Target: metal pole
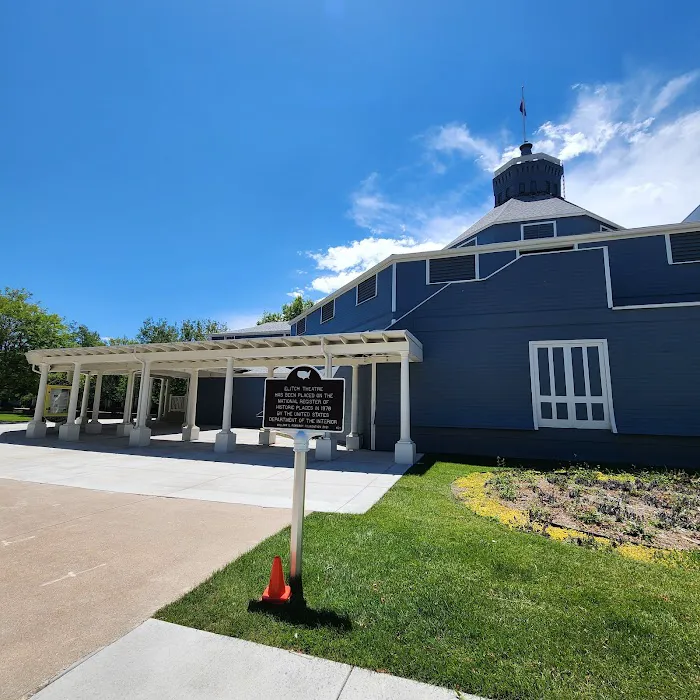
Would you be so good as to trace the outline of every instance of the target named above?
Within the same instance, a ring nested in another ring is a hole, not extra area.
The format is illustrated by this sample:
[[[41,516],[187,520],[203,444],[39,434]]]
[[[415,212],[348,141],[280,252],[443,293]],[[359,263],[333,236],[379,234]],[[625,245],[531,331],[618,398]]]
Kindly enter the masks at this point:
[[[292,594],[292,600],[297,603],[303,603],[302,566],[302,548],[307,456],[309,449],[309,435],[304,431],[298,431],[294,439],[294,471],[290,553],[290,586]]]

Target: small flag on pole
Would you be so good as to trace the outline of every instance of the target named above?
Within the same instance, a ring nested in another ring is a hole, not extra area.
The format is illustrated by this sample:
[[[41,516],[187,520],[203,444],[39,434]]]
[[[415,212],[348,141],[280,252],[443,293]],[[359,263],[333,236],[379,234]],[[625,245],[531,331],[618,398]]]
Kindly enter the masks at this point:
[[[526,108],[524,99],[521,99],[519,110],[523,115],[524,116],[526,116]]]

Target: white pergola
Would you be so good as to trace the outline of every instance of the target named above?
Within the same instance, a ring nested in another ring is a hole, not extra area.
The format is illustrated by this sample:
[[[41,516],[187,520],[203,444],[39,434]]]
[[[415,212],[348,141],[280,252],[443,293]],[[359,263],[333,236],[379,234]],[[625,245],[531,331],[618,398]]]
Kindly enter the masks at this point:
[[[397,330],[307,336],[268,337],[232,340],[218,340],[32,350],[25,355],[41,376],[34,418],[27,428],[27,437],[40,438],[46,435],[46,424],[43,418],[44,400],[49,372],[65,372],[72,377],[67,419],[59,429],[59,440],[78,441],[82,424],[88,433],[99,433],[102,427],[98,419],[102,377],[106,375],[128,375],[127,392],[122,423],[118,427],[118,435],[129,436],[129,445],[142,447],[150,444],[151,391],[153,379],[160,379],[160,398],[157,418],[162,418],[164,402],[168,399],[170,378],[188,378],[186,418],[181,437],[186,441],[198,439],[200,429],[196,424],[197,387],[199,376],[226,376],[222,413],[222,430],[217,434],[214,448],[218,453],[235,450],[235,434],[230,430],[234,375],[246,375],[266,367],[268,377],[274,376],[275,369],[306,365],[325,368],[326,376],[331,376],[333,366],[352,366],[350,430],[347,439],[347,449],[359,449],[358,414],[359,366],[372,364],[372,416],[376,405],[376,365],[380,363],[401,363],[400,438],[395,447],[396,463],[414,463],[416,451],[410,432],[410,394],[409,363],[422,361],[422,345],[409,331]],[[317,440],[317,454],[323,458],[332,458],[335,442],[327,437]],[[91,421],[86,424],[89,383],[92,376],[96,377]],[[135,423],[131,420],[136,374],[140,374],[140,388]],[[81,373],[87,375],[80,413],[77,413]],[[260,444],[270,444],[275,438],[269,431],[261,431]]]

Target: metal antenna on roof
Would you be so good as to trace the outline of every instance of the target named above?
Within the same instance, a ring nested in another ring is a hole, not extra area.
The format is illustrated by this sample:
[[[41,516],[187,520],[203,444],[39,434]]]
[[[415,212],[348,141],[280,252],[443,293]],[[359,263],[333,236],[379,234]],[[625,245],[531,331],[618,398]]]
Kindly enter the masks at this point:
[[[524,84],[521,88],[521,101],[519,109],[522,115],[523,125],[523,144],[527,143],[526,132],[526,118],[527,114],[526,111],[526,107],[524,95]]]

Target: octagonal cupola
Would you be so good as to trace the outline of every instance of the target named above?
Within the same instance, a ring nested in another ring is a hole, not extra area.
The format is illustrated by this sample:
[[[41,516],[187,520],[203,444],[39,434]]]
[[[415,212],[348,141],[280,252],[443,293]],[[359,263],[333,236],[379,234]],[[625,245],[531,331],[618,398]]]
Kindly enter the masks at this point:
[[[525,199],[533,197],[540,199],[544,197],[561,197],[561,183],[563,175],[563,165],[559,159],[544,153],[532,153],[533,144],[526,142],[520,146],[521,155],[512,159],[495,171],[493,181],[494,207],[500,206],[512,198]]]

